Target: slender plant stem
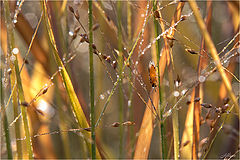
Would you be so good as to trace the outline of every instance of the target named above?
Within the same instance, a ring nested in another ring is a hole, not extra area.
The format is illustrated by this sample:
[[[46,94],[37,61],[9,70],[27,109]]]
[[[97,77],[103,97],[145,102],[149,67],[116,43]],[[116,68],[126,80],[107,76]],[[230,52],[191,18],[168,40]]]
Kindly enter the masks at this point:
[[[236,97],[233,92],[232,89],[231,83],[230,83],[224,70],[221,64],[220,59],[218,55],[217,51],[211,38],[207,30],[207,28],[201,15],[196,2],[195,0],[189,0],[190,7],[192,8],[193,12],[199,27],[201,32],[202,32],[204,39],[209,50],[213,59],[214,59],[215,64],[220,74],[224,84],[234,104],[236,112],[237,112],[239,119],[240,117],[239,110],[239,106]]]
[[[132,43],[132,20],[131,22],[132,14],[131,5],[129,1],[128,0],[127,7],[127,25],[128,33],[129,47]],[[128,106],[128,110],[130,121],[133,121],[134,117],[133,116],[133,102],[132,104],[133,98],[133,91],[134,91],[132,86],[133,85],[129,84],[129,97]],[[134,135],[134,129],[132,126],[130,129],[130,139],[131,153],[131,157],[135,156],[134,155],[134,141],[135,143],[134,138],[135,140]],[[129,73],[129,77],[132,82],[133,80],[133,76],[131,70]]]
[[[162,119],[163,115],[162,114],[161,108],[162,102],[162,92],[161,87],[160,74],[160,70],[159,66],[160,67],[159,63],[160,59],[160,51],[161,53],[160,46],[160,41],[157,41],[156,44],[156,52],[157,62],[158,78],[158,86],[159,90],[158,88],[159,94],[159,111],[161,122],[159,127],[160,127],[159,133],[160,131],[161,147],[161,156],[162,158],[166,158],[167,151],[166,150],[166,142],[164,125]],[[155,18],[154,21],[155,35],[156,37],[161,34],[160,31],[159,24],[158,26],[158,22]],[[157,10],[157,1],[154,1],[154,3],[153,7],[154,11]]]
[[[89,9],[88,13],[89,27],[89,57],[90,75],[90,93],[91,111],[90,119],[91,123],[91,128],[92,146],[91,150],[92,158],[92,159],[96,159],[96,148],[95,131],[95,118],[94,101],[94,76],[93,59],[93,50],[92,46],[93,42],[93,29],[92,31],[93,24],[92,5],[92,1],[89,1],[88,4]]]
[[[121,23],[121,19],[122,3],[123,2],[119,1],[117,3],[117,13],[118,31],[118,47],[119,51],[118,60],[118,69],[120,81],[119,82],[119,122],[122,123],[123,121],[123,99],[124,101],[123,94],[123,90],[122,86],[123,86],[122,82],[123,74],[123,61],[122,44],[122,38]],[[122,124],[119,128],[120,132],[120,138],[119,151],[120,157],[118,158],[123,158],[123,135],[124,137],[123,128]]]
[[[1,116],[3,120],[4,134],[5,132],[6,143],[7,151],[8,159],[12,159],[13,158],[11,144],[10,135],[8,125],[8,121],[7,116],[5,111],[2,111],[2,115]],[[0,92],[1,98],[0,96],[1,104],[1,108],[5,107],[4,106],[4,98],[3,85],[3,81],[2,81],[1,81]],[[0,69],[0,74],[1,74],[0,76],[1,80],[2,80],[3,76],[2,71],[2,65]]]

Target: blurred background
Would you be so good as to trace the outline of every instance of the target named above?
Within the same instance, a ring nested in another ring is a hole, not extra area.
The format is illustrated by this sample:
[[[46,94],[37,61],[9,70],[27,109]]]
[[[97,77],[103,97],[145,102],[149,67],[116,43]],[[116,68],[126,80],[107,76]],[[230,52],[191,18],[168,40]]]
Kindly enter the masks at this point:
[[[85,159],[91,157],[84,140],[84,135],[80,132],[71,130],[78,128],[70,102],[53,55],[54,50],[49,38],[41,2],[24,0],[26,1],[8,1],[9,11],[12,22],[9,24],[6,19],[6,2],[1,1],[1,83],[1,109],[2,125],[6,121],[3,117],[7,116],[7,124],[9,130],[13,157],[17,158],[20,153],[17,148],[18,144],[22,146],[22,158],[26,158],[24,154],[26,149],[22,120],[19,107],[14,109],[14,105],[11,96],[14,84],[12,77],[11,63],[15,60],[10,53],[16,54],[20,68],[24,61],[24,66],[21,72],[21,77],[25,99],[29,105],[27,109],[34,154],[35,158],[60,158],[65,159],[72,158]],[[96,121],[97,121],[105,104],[109,102],[98,127],[96,129],[96,140],[99,151],[104,158],[133,158],[145,110],[150,109],[146,104],[154,98],[149,95],[159,91],[153,87],[149,80],[149,61],[153,62],[157,67],[157,58],[156,54],[160,54],[154,45],[157,37],[154,22],[156,18],[152,1],[121,1],[121,20],[122,50],[118,46],[118,35],[119,23],[117,7],[117,1],[93,1],[94,43],[98,51],[94,55],[95,110]],[[189,4],[185,2],[181,15],[186,15],[186,20],[178,22],[172,43],[171,51],[173,66],[173,79],[181,84],[175,91],[170,89],[169,71],[167,68],[161,78],[162,102],[162,111],[166,118],[164,122],[167,148],[167,158],[174,158],[173,143],[172,115],[165,114],[175,105],[171,100],[175,97],[178,102],[177,108],[178,112],[180,148],[184,147],[182,140],[185,127],[192,90],[198,82],[198,76],[199,60],[203,53],[202,44],[202,36]],[[88,27],[88,2],[81,0],[67,1],[47,1],[48,15],[52,21],[52,29],[54,34],[59,55],[66,68],[77,96],[88,122],[90,117],[89,80],[89,44],[84,40],[84,34],[89,34]],[[231,101],[225,103],[228,96],[218,72],[210,73],[214,66],[207,50],[204,48],[206,63],[202,73],[208,72],[211,74],[203,80],[201,103],[211,104],[212,108],[201,107],[202,123],[200,129],[198,157],[204,156],[208,150],[207,158],[228,158],[239,150],[239,120],[234,110],[230,113],[217,114],[216,108],[229,104],[228,110],[232,105]],[[224,61],[223,65],[229,70],[229,74],[234,94],[239,97],[239,1],[212,1],[211,14],[207,7],[208,1],[198,1],[198,6],[203,17],[211,16],[208,26],[211,36],[217,50]],[[176,12],[176,8],[180,2],[176,1],[160,1],[157,7],[161,15],[158,26],[161,35],[160,21],[164,24],[165,30],[169,28]],[[153,121],[153,129],[150,148],[148,148],[148,159],[162,158],[159,124],[159,120],[155,117]],[[130,65],[124,69],[121,90],[118,85],[109,101],[107,100],[119,75],[119,67],[114,68],[114,63],[119,63],[119,49],[123,54],[123,60],[125,62],[136,41],[137,44],[130,59]],[[8,155],[4,130],[1,126],[1,158],[5,159]],[[9,47],[9,33],[14,35],[14,45],[11,51]],[[28,52],[30,43],[39,22],[39,27],[29,53]],[[161,50],[165,46],[163,36],[157,41]],[[214,139],[214,133],[224,121],[222,128]],[[20,133],[16,134],[16,123],[20,125]],[[153,116],[158,113],[150,106]],[[186,49],[191,49],[195,54],[188,53]],[[210,140],[213,139],[213,145],[209,147]],[[8,27],[13,26],[11,33]],[[150,48],[146,47],[151,44]]]

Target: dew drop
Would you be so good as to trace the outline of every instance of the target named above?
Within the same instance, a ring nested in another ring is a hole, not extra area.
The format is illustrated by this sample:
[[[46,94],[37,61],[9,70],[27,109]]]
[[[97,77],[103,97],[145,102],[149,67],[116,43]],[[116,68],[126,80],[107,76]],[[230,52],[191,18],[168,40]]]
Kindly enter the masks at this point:
[[[69,31],[69,36],[73,36],[73,32],[71,31]]]
[[[10,61],[14,62],[16,59],[15,55],[11,55],[10,57]]]
[[[128,100],[128,107],[130,107],[132,102],[131,100]]]
[[[177,97],[181,94],[177,91],[174,91],[173,93],[174,97]]]
[[[144,14],[141,14],[141,17],[144,17]]]
[[[137,61],[135,63],[137,66],[139,62]]]
[[[103,94],[99,94],[101,95],[99,96],[101,100],[104,100],[105,96]]]
[[[15,25],[17,23],[17,19],[14,19],[13,22]]]
[[[19,49],[17,48],[13,48],[12,53],[15,54],[15,55],[19,53]]]
[[[182,96],[183,94],[184,96],[187,91],[187,89],[183,89],[181,92]]]
[[[64,68],[60,67],[59,67],[59,72]]]
[[[203,76],[199,76],[199,82],[203,83],[206,79],[207,78]]]
[[[107,90],[107,94],[110,94],[111,93],[110,90]]]

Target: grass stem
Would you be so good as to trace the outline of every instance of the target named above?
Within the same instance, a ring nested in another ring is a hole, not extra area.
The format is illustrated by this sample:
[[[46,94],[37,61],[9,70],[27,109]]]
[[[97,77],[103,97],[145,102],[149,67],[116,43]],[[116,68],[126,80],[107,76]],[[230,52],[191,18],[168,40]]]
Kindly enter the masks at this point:
[[[89,1],[88,4],[89,9],[88,13],[89,29],[89,57],[90,75],[90,94],[91,112],[90,116],[91,126],[91,132],[92,144],[91,151],[92,159],[96,159],[96,148],[95,131],[95,117],[94,100],[94,77],[93,54],[93,50],[92,46],[93,42],[93,28],[92,30],[93,24],[92,5],[92,1]]]
[[[156,44],[156,53],[157,61],[158,79],[158,83],[159,101],[159,112],[161,121],[160,124],[160,130],[161,148],[161,155],[163,159],[166,158],[167,158],[166,141],[165,132],[165,128],[162,119],[163,117],[161,105],[162,105],[162,91],[161,86],[160,67],[159,63],[160,59],[160,52],[161,54],[160,45],[160,41],[157,41]],[[156,37],[161,34],[159,24],[158,26],[158,22],[155,18],[154,20],[155,36]],[[157,1],[155,1],[153,6],[154,11],[157,10]],[[163,33],[164,31],[164,27],[161,23],[162,31]],[[160,15],[161,17],[161,12]]]
[[[1,116],[2,118],[4,131],[6,140],[6,144],[8,159],[12,159],[13,158],[11,144],[10,135],[8,125],[8,121],[7,116],[5,111],[3,111]],[[4,98],[3,85],[3,81],[1,81],[0,92],[1,98],[0,96],[1,102],[1,108],[5,107],[4,106]],[[0,77],[2,80],[3,76],[2,71],[2,67],[1,65],[0,72],[1,76]]]
[[[123,95],[123,86],[122,82],[123,76],[123,61],[122,44],[122,40],[121,21],[122,2],[120,1],[118,1],[117,4],[117,10],[118,34],[118,47],[119,51],[118,60],[118,69],[120,81],[119,82],[119,122],[122,123],[123,121],[123,114],[124,116],[123,107],[124,100]],[[123,126],[122,125],[119,127],[120,133],[119,132],[120,136],[119,152],[120,156],[119,158],[123,158],[123,138],[124,134],[123,130]]]

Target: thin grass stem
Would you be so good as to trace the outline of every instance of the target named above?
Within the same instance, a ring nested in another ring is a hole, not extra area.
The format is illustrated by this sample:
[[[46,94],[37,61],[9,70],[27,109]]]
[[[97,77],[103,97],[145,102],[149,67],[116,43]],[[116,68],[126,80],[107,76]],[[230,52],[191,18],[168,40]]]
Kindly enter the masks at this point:
[[[13,158],[11,144],[10,135],[8,125],[8,119],[5,111],[3,111],[1,115],[3,123],[4,132],[5,134],[6,144],[8,159],[12,159]],[[4,98],[3,85],[3,81],[1,81],[0,92],[1,98],[0,96],[1,102],[1,109],[4,105]],[[2,66],[0,69],[0,74],[1,74],[0,78],[2,79],[3,76],[2,71]]]
[[[123,111],[123,105],[124,101],[123,92],[123,81],[122,83],[123,75],[123,60],[122,43],[122,36],[121,23],[122,25],[121,19],[122,3],[123,2],[119,1],[117,3],[117,13],[118,31],[118,47],[119,51],[118,60],[118,69],[120,81],[119,82],[119,122],[122,123],[123,121],[124,112]],[[123,140],[124,136],[123,127],[122,124],[119,128],[120,136],[119,153],[119,158],[123,158]]]
[[[93,42],[93,28],[92,30],[93,24],[92,5],[92,1],[89,1],[88,3],[89,11],[88,9],[88,14],[89,32],[89,61],[90,81],[90,98],[91,112],[90,116],[91,126],[91,134],[92,142],[91,153],[92,159],[96,159],[96,148],[95,131],[95,117],[94,100],[94,77],[93,54],[93,50],[92,46]]]

